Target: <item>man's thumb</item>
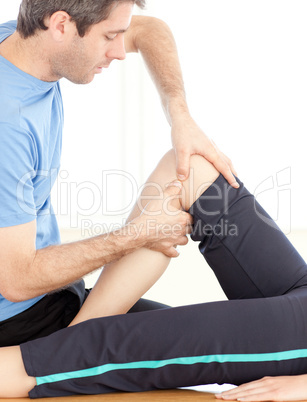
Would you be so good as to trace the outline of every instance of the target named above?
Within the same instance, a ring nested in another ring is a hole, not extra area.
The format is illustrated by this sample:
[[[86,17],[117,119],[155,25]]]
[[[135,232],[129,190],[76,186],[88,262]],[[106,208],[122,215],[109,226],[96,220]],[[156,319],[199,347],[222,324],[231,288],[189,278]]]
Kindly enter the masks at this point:
[[[189,153],[186,153],[182,154],[178,154],[176,158],[177,159],[176,164],[177,179],[184,181],[189,177],[190,157]]]
[[[176,180],[172,182],[171,182],[166,185],[166,190],[165,192],[170,195],[178,195],[180,192],[182,188],[182,183],[180,181]]]

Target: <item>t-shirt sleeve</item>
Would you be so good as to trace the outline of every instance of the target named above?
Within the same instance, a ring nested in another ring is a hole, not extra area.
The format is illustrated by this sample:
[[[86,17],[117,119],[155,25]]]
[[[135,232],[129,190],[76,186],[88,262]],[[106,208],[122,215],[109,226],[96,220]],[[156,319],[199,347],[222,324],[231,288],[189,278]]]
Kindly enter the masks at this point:
[[[5,123],[0,123],[0,227],[4,227],[13,226],[30,222],[36,219],[36,209],[34,199],[34,194],[33,179],[35,176],[35,169],[37,154],[35,146],[31,135],[18,127]]]
[[[16,30],[17,26],[17,22],[16,20],[12,20],[1,24],[1,32],[0,39],[5,40],[2,38],[7,38],[8,35],[12,35]]]

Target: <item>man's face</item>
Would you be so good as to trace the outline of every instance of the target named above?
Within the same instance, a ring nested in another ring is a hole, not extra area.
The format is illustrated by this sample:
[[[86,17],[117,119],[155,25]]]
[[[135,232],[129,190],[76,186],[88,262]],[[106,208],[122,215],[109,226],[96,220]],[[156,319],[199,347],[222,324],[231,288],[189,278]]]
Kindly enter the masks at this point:
[[[92,26],[83,38],[80,37],[76,28],[76,34],[67,46],[65,52],[63,49],[50,60],[51,69],[53,74],[59,78],[64,77],[77,84],[86,84],[91,82],[94,78],[95,74],[101,73],[103,69],[108,67],[113,60],[124,60],[126,56],[124,42],[124,33],[129,27],[131,20],[133,6],[133,2],[125,2],[119,4],[111,13],[108,19]]]

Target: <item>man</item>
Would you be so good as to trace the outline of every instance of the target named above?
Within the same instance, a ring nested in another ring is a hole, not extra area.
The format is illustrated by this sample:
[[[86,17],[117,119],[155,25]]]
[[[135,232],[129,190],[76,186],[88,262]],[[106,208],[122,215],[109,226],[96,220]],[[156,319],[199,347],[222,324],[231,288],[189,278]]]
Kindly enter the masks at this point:
[[[84,0],[76,2],[71,0],[51,1],[22,0],[17,26],[14,22],[0,26],[0,153],[0,203],[1,207],[0,220],[1,263],[0,270],[0,327],[1,331],[0,346],[14,345],[49,334],[68,325],[79,311],[87,295],[80,278],[94,270],[142,247],[162,252],[169,257],[177,257],[176,244],[186,244],[186,234],[192,218],[183,211],[174,216],[163,213],[155,220],[157,229],[163,224],[179,225],[180,229],[176,232],[166,233],[160,229],[148,232],[141,230],[149,219],[144,214],[134,219],[134,227],[140,235],[136,238],[124,228],[121,233],[113,233],[66,245],[60,245],[58,229],[50,201],[50,181],[54,183],[60,162],[63,113],[59,80],[64,77],[77,84],[87,84],[115,59],[122,60],[126,57],[126,52],[140,52],[144,57],[161,97],[168,121],[172,127],[172,139],[177,158],[177,174],[180,181],[188,177],[190,155],[196,153],[207,157],[234,187],[238,186],[232,173],[233,169],[231,163],[206,137],[191,118],[187,107],[180,68],[173,38],[168,28],[161,20],[143,17],[132,17],[134,3],[142,7],[146,3],[142,0]],[[144,309],[162,307],[142,302],[136,309]],[[67,289],[56,293],[52,292],[63,288]],[[159,202],[162,209],[164,199]]]

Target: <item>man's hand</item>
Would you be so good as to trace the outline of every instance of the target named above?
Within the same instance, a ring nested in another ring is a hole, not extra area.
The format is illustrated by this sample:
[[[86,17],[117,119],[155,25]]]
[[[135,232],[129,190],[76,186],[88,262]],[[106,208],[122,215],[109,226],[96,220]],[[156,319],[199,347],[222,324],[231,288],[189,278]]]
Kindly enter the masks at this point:
[[[197,154],[203,156],[214,165],[214,166],[234,188],[240,187],[233,175],[237,175],[232,163],[230,159],[220,151],[217,147],[204,133],[198,126],[191,117],[181,117],[180,121],[177,120],[172,126],[172,142],[176,153],[177,163],[177,174],[179,180],[184,181],[188,178],[189,174],[190,160],[190,155]]]
[[[143,240],[143,247],[161,252],[167,256],[172,258],[180,256],[175,246],[180,245],[186,245],[188,242],[187,234],[191,233],[191,227],[193,220],[191,215],[181,210],[181,205],[179,201],[182,185],[179,181],[171,182],[166,189],[160,199],[149,202],[143,210],[142,214],[131,223],[135,225],[139,228],[138,233],[141,233]]]
[[[251,382],[240,386],[230,391],[227,391],[220,394],[216,395],[217,399],[225,400],[254,401],[295,401],[307,399],[307,375],[300,375],[297,376],[266,377],[260,380]]]
[[[141,16],[133,16],[130,27],[125,36],[125,44],[127,52],[140,52],[142,55],[152,78],[160,95],[163,107],[168,121],[172,128],[172,141],[177,157],[177,176],[179,180],[183,181],[187,179],[189,175],[189,160],[191,155],[198,154],[204,157],[214,165],[216,169],[220,172],[233,187],[239,187],[233,174],[236,174],[231,162],[200,129],[190,116],[186,100],[183,78],[177,51],[175,40],[168,26],[162,21],[156,18]]]

